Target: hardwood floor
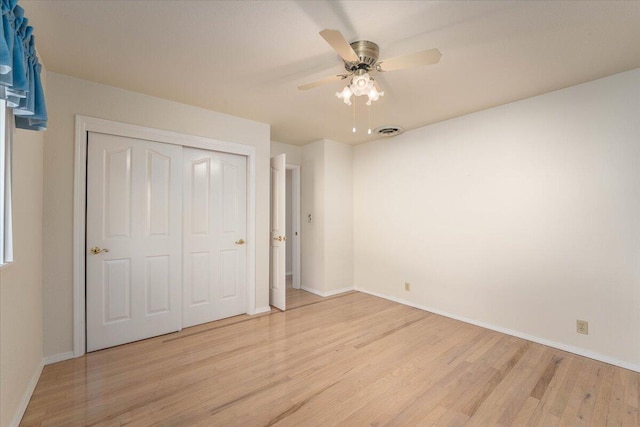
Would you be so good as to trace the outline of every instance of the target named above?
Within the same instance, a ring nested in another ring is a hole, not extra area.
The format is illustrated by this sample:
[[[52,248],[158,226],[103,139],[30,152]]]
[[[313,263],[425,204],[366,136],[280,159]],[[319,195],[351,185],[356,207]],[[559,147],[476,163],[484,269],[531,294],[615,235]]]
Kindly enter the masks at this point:
[[[176,333],[89,354],[83,357],[46,366],[23,419],[22,426],[118,426],[122,425],[205,426],[381,426],[466,425],[470,426],[551,425],[583,426],[638,425],[640,374],[627,370],[477,327],[365,294],[354,292],[327,299],[316,299],[283,312],[276,311],[257,317],[240,316],[183,330]]]
[[[292,277],[287,275],[286,280],[286,308],[289,309],[325,300],[326,299],[301,289],[294,289],[292,285]]]

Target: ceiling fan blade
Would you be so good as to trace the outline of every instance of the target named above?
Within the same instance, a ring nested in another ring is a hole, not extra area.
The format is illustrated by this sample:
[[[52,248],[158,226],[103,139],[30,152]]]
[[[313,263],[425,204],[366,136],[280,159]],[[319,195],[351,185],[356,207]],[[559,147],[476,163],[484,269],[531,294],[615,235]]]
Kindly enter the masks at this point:
[[[320,32],[320,34],[327,42],[345,61],[350,62],[358,62],[359,58],[350,45],[339,31],[329,29],[325,29]]]
[[[340,74],[331,76],[309,83],[297,87],[300,90],[306,90],[310,89],[329,83],[336,81],[342,80],[347,78],[349,74]]]
[[[438,63],[442,55],[438,49],[435,48],[424,51],[383,60],[378,62],[379,70],[384,72],[397,70]]]

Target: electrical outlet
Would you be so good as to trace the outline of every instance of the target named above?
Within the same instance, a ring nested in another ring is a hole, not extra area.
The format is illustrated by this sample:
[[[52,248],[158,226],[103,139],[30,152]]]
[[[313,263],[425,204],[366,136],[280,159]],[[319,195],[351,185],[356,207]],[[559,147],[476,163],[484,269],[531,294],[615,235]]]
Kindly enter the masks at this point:
[[[406,291],[410,291],[410,286],[411,286],[409,282],[405,282],[404,285],[405,292]]]
[[[588,321],[582,320],[577,320],[576,323],[576,331],[581,334],[588,335]]]

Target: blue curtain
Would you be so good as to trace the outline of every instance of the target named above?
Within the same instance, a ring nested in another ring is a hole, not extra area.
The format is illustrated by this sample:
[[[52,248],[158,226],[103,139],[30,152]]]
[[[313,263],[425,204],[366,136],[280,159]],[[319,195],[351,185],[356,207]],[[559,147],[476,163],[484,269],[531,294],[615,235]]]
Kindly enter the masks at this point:
[[[17,5],[18,0],[0,0],[2,16],[0,23],[0,99],[6,100],[7,107],[11,108],[15,117],[15,124],[16,128],[32,130],[46,130],[47,114],[44,94],[40,77],[42,67],[38,59],[36,52],[32,26],[28,25],[28,20],[24,15],[24,9]]]

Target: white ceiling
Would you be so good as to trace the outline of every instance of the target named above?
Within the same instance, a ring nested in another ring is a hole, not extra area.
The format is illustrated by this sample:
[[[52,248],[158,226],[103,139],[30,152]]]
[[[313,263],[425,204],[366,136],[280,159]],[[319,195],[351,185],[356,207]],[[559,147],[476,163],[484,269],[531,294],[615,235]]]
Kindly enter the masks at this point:
[[[373,105],[372,126],[397,125],[406,130],[640,67],[640,1],[566,1],[289,1],[52,1],[20,0],[35,31],[39,54],[48,70],[271,124],[273,140],[299,145],[322,138],[355,144],[376,138],[366,134],[368,117],[363,97],[358,99],[357,133],[352,134],[352,110],[333,95],[346,84],[340,81],[308,91],[297,91],[297,85],[344,71],[341,60],[318,34],[324,28],[340,30],[349,42],[361,39],[377,42],[383,59],[436,47],[444,54],[438,65],[380,74],[376,77],[386,95]]]

